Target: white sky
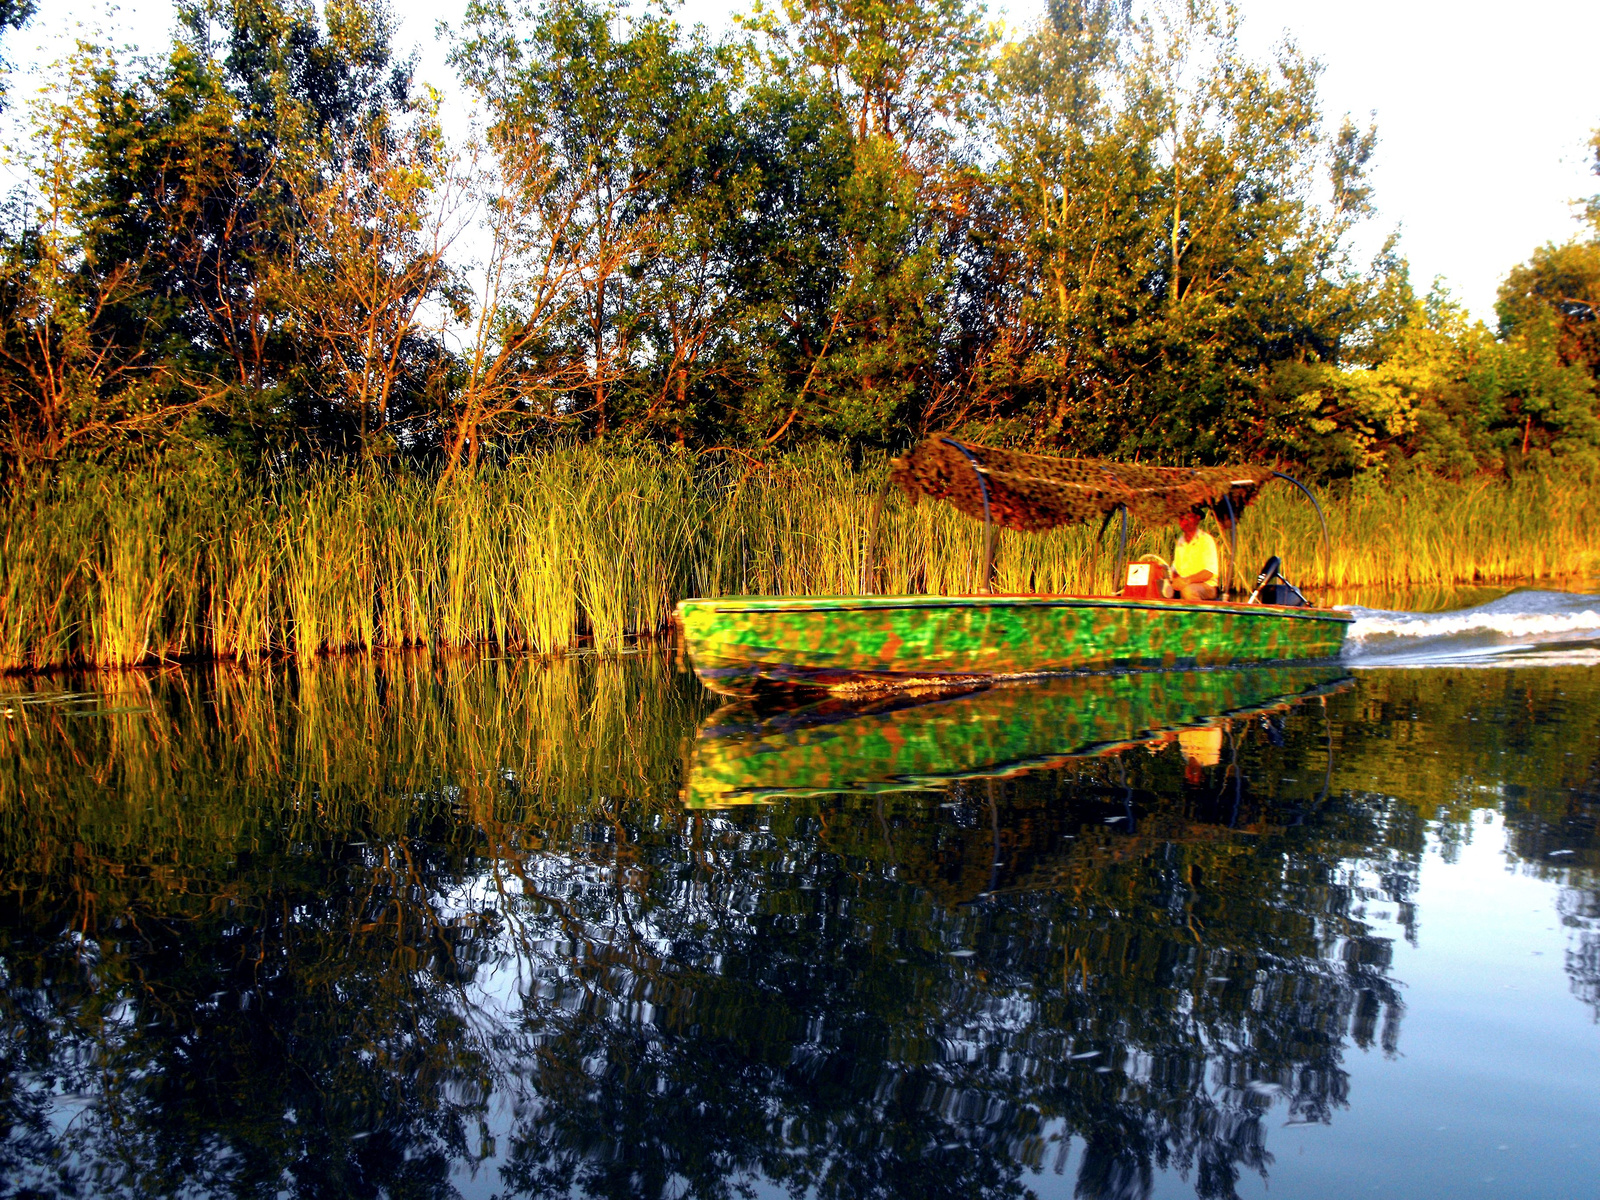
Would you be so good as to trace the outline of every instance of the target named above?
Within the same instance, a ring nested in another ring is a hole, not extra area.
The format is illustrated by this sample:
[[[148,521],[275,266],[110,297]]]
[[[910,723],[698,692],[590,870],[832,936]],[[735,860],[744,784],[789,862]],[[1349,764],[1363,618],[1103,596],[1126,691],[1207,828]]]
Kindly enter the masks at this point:
[[[1600,119],[1594,52],[1600,44],[1600,4],[1587,0],[1522,0],[1516,5],[1440,0],[1238,0],[1246,45],[1259,52],[1289,32],[1304,51],[1325,63],[1322,93],[1329,116],[1375,114],[1381,140],[1373,175],[1379,217],[1370,237],[1373,245],[1397,228],[1419,292],[1440,275],[1476,315],[1492,322],[1494,291],[1508,269],[1545,241],[1564,241],[1580,231],[1571,202],[1600,190],[1600,180],[1589,173],[1586,141]],[[100,29],[118,41],[156,50],[163,44],[171,24],[171,0],[129,0],[111,11],[99,0],[44,0],[31,27],[7,39],[7,56],[22,69],[53,59],[75,34]],[[450,78],[432,31],[439,20],[456,21],[465,0],[391,0],[402,21],[401,43],[420,46],[424,78],[444,89]],[[745,1],[688,0],[679,19],[722,28]],[[990,0],[991,13],[1018,27],[1044,10],[1042,0]],[[12,81],[13,104],[26,97],[26,75]]]

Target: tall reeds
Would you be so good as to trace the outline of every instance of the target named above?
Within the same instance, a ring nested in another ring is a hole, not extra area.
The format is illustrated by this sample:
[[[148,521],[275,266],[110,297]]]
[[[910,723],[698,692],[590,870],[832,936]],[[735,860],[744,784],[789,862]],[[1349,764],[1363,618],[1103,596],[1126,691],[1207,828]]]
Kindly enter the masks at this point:
[[[982,528],[945,506],[880,496],[882,465],[857,470],[816,452],[750,471],[666,454],[556,449],[443,482],[416,474],[307,472],[267,484],[207,473],[70,477],[12,492],[0,520],[0,671],[68,665],[116,666],[192,658],[245,660],[413,645],[494,645],[548,655],[586,640],[605,652],[665,628],[676,600],[691,595],[751,594],[956,593],[976,591]],[[1324,498],[1331,545],[1325,553],[1314,509],[1287,485],[1268,489],[1240,523],[1235,581],[1246,583],[1269,554],[1281,553],[1295,582],[1322,588],[1409,587],[1592,574],[1600,567],[1600,534],[1590,516],[1592,484],[1546,476],[1456,484],[1419,476],[1397,484],[1360,483]],[[1033,535],[1000,534],[996,568],[1001,591],[1079,593],[1109,589],[1120,530],[1114,525]],[[1172,531],[1133,526],[1126,553],[1170,553]]]

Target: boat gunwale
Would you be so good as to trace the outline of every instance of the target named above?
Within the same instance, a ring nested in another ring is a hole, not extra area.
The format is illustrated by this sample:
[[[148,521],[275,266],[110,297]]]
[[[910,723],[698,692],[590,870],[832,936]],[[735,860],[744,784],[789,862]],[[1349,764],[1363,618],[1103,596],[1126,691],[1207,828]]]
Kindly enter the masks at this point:
[[[1032,608],[1111,608],[1157,612],[1226,613],[1350,624],[1356,619],[1352,613],[1330,608],[1251,604],[1234,601],[1192,601],[1140,598],[1017,593],[1013,594],[823,596],[736,596],[691,598],[679,601],[678,608],[709,606],[717,614],[762,613],[785,614],[995,607]]]

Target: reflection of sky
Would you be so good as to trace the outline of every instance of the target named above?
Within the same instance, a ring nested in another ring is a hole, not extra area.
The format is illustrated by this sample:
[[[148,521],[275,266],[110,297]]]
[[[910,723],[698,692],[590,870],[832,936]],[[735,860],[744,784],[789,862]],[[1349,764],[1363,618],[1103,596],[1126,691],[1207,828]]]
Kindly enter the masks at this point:
[[[1268,1148],[1275,1160],[1267,1186],[1249,1175],[1240,1178],[1240,1195],[1446,1197],[1594,1197],[1597,1167],[1596,1130],[1600,1128],[1600,1033],[1591,1011],[1573,996],[1563,963],[1570,936],[1557,916],[1558,885],[1508,866],[1500,817],[1486,813],[1471,842],[1456,848],[1457,862],[1447,863],[1433,844],[1423,859],[1417,894],[1418,946],[1408,946],[1395,926],[1392,977],[1403,984],[1406,1009],[1398,1057],[1347,1047],[1343,1066],[1350,1072],[1350,1106],[1336,1113],[1331,1125],[1282,1125],[1279,1108],[1268,1122]],[[1071,1166],[1062,1178],[1042,1177],[1035,1185],[1042,1196],[1071,1194]],[[1159,1179],[1155,1195],[1193,1199],[1193,1188],[1174,1176]],[[1395,906],[1369,903],[1369,920]]]

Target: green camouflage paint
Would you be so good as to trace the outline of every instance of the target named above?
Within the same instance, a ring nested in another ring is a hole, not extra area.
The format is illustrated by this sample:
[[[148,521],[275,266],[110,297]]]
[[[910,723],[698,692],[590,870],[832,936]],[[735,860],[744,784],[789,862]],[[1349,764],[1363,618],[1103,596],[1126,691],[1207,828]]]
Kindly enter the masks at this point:
[[[853,691],[1083,671],[1166,669],[1336,659],[1352,618],[1344,612],[1259,605],[1083,597],[1015,596],[864,596],[860,597],[736,597],[684,600],[677,608],[694,668],[708,687],[728,695],[751,695],[770,688],[804,686]]]
[[[743,702],[724,706],[704,722],[692,747],[684,799],[690,808],[711,808],[841,792],[869,794],[940,787],[962,779],[999,778],[1170,737],[1185,729],[1217,724],[1223,718],[1278,708],[1348,685],[1349,676],[1339,667],[1289,666],[1189,672],[1139,672],[1006,683],[969,692],[934,697],[901,695],[861,704],[834,697],[765,716]]]

